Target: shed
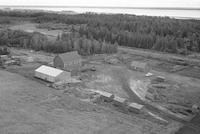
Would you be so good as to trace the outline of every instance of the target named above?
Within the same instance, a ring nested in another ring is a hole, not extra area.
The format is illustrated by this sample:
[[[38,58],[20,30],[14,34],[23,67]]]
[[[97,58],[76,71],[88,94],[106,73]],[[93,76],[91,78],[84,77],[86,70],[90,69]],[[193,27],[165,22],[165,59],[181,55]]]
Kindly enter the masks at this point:
[[[151,69],[150,65],[148,63],[144,62],[136,61],[132,61],[131,63],[131,67],[132,69],[137,71],[146,72],[146,73],[150,71]]]
[[[112,100],[114,97],[114,95],[110,93],[104,91],[100,91],[98,90],[94,92],[98,93],[100,96],[100,98],[106,101],[112,101]]]
[[[128,106],[129,111],[139,113],[142,109],[144,106],[137,103],[130,103]]]
[[[56,55],[53,61],[53,63],[54,67],[69,71],[78,70],[79,70],[80,66],[81,68],[82,63],[82,59],[80,55],[79,55],[77,51],[73,51],[71,52],[64,53],[62,54]]]
[[[47,66],[43,65],[41,66],[35,70],[35,77],[36,77],[49,82],[55,82],[71,78],[71,76],[70,72],[67,72],[62,70]]]
[[[127,104],[127,100],[124,98],[122,98],[118,96],[114,96],[113,101],[114,104],[118,106],[126,106]]]

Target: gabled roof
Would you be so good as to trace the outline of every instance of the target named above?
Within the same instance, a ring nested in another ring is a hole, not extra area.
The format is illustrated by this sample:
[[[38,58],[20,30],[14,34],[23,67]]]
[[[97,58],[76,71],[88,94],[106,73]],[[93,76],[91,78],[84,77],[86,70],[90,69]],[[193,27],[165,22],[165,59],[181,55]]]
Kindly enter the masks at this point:
[[[73,52],[69,52],[61,54],[59,56],[63,61],[65,63],[77,60],[80,60],[81,58],[81,57],[78,53],[77,51],[71,51]]]
[[[41,66],[34,71],[39,72],[40,72],[40,73],[55,77],[59,75],[65,71],[59,69],[47,66],[43,65]]]
[[[145,68],[148,64],[148,63],[137,61],[132,61],[131,64],[131,66],[134,66],[140,68]]]

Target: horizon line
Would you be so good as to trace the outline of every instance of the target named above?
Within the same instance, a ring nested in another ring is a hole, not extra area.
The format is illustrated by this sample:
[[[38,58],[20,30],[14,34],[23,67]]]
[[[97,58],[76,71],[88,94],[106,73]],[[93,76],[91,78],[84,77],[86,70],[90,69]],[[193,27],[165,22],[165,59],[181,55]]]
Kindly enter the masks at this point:
[[[107,9],[105,8],[118,9],[163,9],[168,10],[166,9],[171,10],[169,9],[174,10],[172,9],[179,10],[200,10],[200,7],[128,7],[112,6],[63,6],[59,5],[55,6],[51,5],[0,5],[0,7],[10,8],[11,7],[41,7],[46,8],[50,7],[57,8],[103,8]]]

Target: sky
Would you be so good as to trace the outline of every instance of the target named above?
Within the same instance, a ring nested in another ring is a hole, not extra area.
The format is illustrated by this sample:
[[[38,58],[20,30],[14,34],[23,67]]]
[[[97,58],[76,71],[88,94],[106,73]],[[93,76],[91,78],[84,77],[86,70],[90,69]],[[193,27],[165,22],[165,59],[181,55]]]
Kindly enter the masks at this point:
[[[57,6],[97,6],[120,7],[186,7],[190,8],[194,7],[196,8],[200,8],[200,0],[0,0],[0,5],[30,5]]]

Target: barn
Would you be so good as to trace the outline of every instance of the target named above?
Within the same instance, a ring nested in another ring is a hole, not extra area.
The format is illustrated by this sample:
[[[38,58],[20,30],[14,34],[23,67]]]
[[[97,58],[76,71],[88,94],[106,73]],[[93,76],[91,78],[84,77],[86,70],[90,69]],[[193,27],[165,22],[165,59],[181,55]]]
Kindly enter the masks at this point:
[[[35,77],[49,82],[53,82],[51,83],[55,82],[71,78],[71,76],[70,72],[68,72],[55,68],[43,65],[41,66],[35,70]]]
[[[146,73],[150,71],[151,69],[150,65],[148,63],[144,62],[136,61],[132,61],[131,64],[131,69],[138,71],[145,72]]]
[[[54,67],[69,71],[71,71],[76,70],[80,68],[82,63],[82,59],[80,55],[79,55],[77,51],[74,51],[65,53],[57,55],[56,55],[53,61],[53,63]]]

